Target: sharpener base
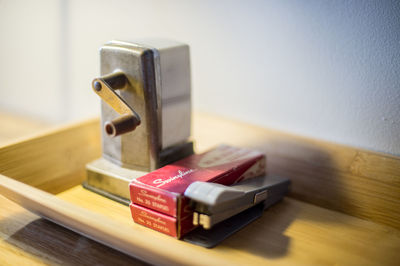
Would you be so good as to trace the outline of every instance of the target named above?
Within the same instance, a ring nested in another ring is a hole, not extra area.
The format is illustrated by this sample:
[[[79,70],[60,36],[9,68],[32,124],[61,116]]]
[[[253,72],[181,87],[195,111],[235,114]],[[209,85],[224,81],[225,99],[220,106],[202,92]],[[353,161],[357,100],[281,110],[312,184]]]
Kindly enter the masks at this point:
[[[129,184],[133,179],[142,176],[148,172],[131,170],[126,168],[121,167],[112,163],[102,158],[86,164],[87,180],[83,184],[84,187],[103,196],[124,204],[128,206],[130,201],[129,188]]]
[[[86,165],[87,180],[83,184],[84,187],[94,192],[123,204],[129,205],[130,199],[129,184],[132,180],[149,173],[146,171],[141,171],[125,168],[111,162],[103,158],[100,158],[91,162]],[[161,151],[159,155],[159,160],[160,166],[163,166],[193,154],[193,142],[189,141]]]

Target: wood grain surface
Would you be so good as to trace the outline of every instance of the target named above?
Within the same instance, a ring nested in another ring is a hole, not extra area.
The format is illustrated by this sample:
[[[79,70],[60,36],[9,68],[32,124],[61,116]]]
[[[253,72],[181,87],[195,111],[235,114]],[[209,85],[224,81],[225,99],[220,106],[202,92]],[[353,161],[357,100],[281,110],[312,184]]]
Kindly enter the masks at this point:
[[[313,264],[326,265],[338,264],[359,265],[396,265],[400,259],[398,251],[400,244],[400,234],[398,230],[292,199],[287,199],[266,211],[261,218],[228,239],[214,249],[206,249],[183,242],[133,223],[129,212],[129,208],[77,186],[61,193],[57,197],[14,180],[0,176],[0,192],[29,209],[48,217],[55,221],[124,252],[135,256],[151,264],[184,265],[265,265],[269,263],[289,265],[309,265]],[[15,241],[23,245],[29,243],[37,248],[37,241],[50,245],[57,245],[57,240],[51,238],[47,230],[39,234],[32,234],[32,230],[39,229],[43,226],[50,227],[55,226],[41,219],[31,221],[31,222],[13,234],[8,242]],[[62,238],[68,244],[66,248],[75,249],[74,244],[76,236]],[[52,257],[60,263],[80,260],[75,257],[67,260],[64,255]],[[93,261],[93,256],[88,256],[87,260]],[[64,234],[69,232],[63,228]],[[125,260],[127,256],[120,256]]]
[[[400,229],[400,157],[360,149],[313,139],[296,136],[235,121],[205,114],[198,114],[194,116],[193,130],[198,150],[202,151],[222,142],[233,145],[249,147],[263,151],[267,154],[267,168],[269,173],[287,177],[292,180],[291,197],[320,206],[352,215],[361,218],[384,224]]]
[[[293,182],[291,197],[264,213],[263,217],[225,241],[215,249],[209,250],[185,243],[132,223],[129,211],[126,207],[83,189],[79,184],[85,178],[84,163],[100,156],[98,120],[93,120],[64,127],[0,148],[0,173],[57,195],[57,197],[43,202],[44,206],[48,203],[53,206],[60,199],[73,209],[78,206],[96,217],[85,221],[97,220],[90,228],[102,231],[103,224],[119,224],[118,228],[125,229],[136,235],[130,239],[131,247],[142,249],[134,251],[135,255],[152,263],[204,264],[284,264],[329,265],[334,264],[357,265],[397,265],[400,260],[398,252],[400,248],[399,217],[399,158],[392,156],[295,136],[205,114],[194,114],[194,138],[199,152],[221,143],[255,148],[267,152],[269,172],[289,177]],[[0,264],[50,264],[119,265],[143,263],[38,217],[0,196]]]
[[[13,141],[0,149],[0,173],[4,175],[15,179],[48,192],[55,194],[73,186],[80,184],[85,178],[85,167],[86,163],[101,156],[100,137],[100,127],[97,118],[86,122],[70,124],[43,132],[39,132],[26,139]]]

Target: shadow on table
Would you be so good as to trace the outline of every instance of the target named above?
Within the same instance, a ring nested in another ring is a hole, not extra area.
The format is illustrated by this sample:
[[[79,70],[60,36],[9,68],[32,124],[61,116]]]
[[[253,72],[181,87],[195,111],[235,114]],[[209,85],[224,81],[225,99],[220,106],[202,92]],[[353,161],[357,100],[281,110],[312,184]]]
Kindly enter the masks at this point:
[[[265,211],[262,217],[251,223],[251,224],[221,243],[221,247],[227,247],[238,250],[244,250],[247,252],[260,256],[268,258],[277,258],[286,255],[290,246],[291,238],[285,235],[285,231],[296,218],[296,209],[292,209],[288,200],[284,199],[283,201]]]
[[[350,207],[347,196],[343,194],[343,186],[341,178],[337,171],[337,167],[332,163],[330,156],[311,144],[295,142],[281,142],[272,140],[261,144],[260,142],[254,143],[250,147],[265,151],[267,155],[267,162],[268,173],[289,178],[292,182],[292,187],[289,196],[312,204],[331,209],[345,208]],[[119,265],[131,264],[136,265],[145,265],[145,263],[123,254],[46,220],[38,219],[24,227],[6,240],[11,243],[39,256],[47,258],[51,261],[56,261],[62,264],[102,265],[106,264]],[[279,203],[265,211],[261,217],[221,243],[216,249],[227,247],[237,250],[241,250],[258,256],[272,259],[285,256],[290,249],[291,239],[284,233],[296,219],[304,219],[312,221],[331,223],[341,222],[329,216],[320,215],[323,209],[316,208],[320,211],[304,212],[299,202],[289,199],[285,199]]]
[[[43,259],[44,261],[52,264],[75,265],[148,265],[146,263],[103,245],[96,242],[58,225],[45,219],[37,219],[24,227],[12,235],[5,241]]]
[[[267,170],[269,175],[276,175],[289,178],[291,182],[289,197],[316,205],[321,207],[340,211],[351,208],[348,196],[344,192],[343,178],[338,172],[338,167],[332,160],[330,155],[312,143],[276,139],[260,140],[246,146],[263,151],[267,154]],[[284,233],[296,219],[323,222],[321,223],[340,223],[340,221],[330,215],[323,215],[325,210],[307,205],[287,198],[264,212],[262,217],[223,242],[220,245],[238,250],[242,250],[266,258],[276,258],[285,256],[290,249],[291,239]],[[312,207],[311,211],[307,210]]]

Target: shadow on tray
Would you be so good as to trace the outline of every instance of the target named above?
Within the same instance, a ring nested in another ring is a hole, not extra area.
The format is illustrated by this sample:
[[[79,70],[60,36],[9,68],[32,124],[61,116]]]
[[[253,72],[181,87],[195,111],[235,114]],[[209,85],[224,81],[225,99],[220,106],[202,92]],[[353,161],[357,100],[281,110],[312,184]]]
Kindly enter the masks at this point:
[[[42,218],[30,223],[15,233],[5,241],[43,259],[46,263],[69,265],[148,265],[146,263],[105,246],[49,221]]]
[[[341,192],[342,185],[328,154],[325,154],[314,147],[306,144],[279,142],[268,142],[263,148],[268,158],[268,173],[283,176],[292,180],[290,197],[291,197],[335,210],[334,199],[340,199],[340,204],[346,206],[347,199]],[[147,265],[142,262],[66,229],[44,219],[37,219],[14,234],[6,241],[38,255],[44,254],[52,261],[56,261],[63,264],[101,265],[105,264],[122,265],[128,264],[133,265]],[[290,248],[291,238],[284,233],[301,211],[298,204],[291,200],[285,199],[258,215],[243,228],[239,228],[237,232],[223,241],[215,249],[226,247],[245,251],[249,253],[268,258],[278,258],[286,255]],[[323,217],[317,217],[313,215],[306,218],[324,222]],[[235,226],[235,222],[222,225],[228,227]],[[219,237],[210,232],[209,237]],[[299,153],[305,155],[299,158]],[[255,207],[251,212],[257,211]],[[331,220],[325,222],[336,222]],[[32,247],[27,249],[26,245]],[[239,215],[236,219],[240,219]]]

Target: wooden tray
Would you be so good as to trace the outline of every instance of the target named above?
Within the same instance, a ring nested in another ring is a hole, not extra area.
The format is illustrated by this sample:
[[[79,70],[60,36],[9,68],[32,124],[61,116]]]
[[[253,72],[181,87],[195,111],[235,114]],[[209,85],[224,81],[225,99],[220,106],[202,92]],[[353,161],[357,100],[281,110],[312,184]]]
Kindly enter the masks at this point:
[[[150,263],[161,264],[241,265],[274,263],[291,264],[321,264],[396,265],[400,260],[399,206],[400,196],[399,184],[400,162],[398,157],[375,153],[292,136],[206,115],[196,115],[194,125],[195,138],[200,152],[222,141],[228,144],[258,148],[267,152],[270,173],[284,174],[293,180],[291,197],[267,211],[261,218],[228,239],[214,249],[206,249],[183,242],[135,224],[131,220],[129,208],[82,188],[81,184],[85,177],[85,164],[100,156],[100,141],[98,120],[93,120],[60,128],[47,133],[0,148],[0,193],[34,212],[103,244]],[[0,225],[11,227],[10,222],[18,220],[13,210],[5,208],[0,221]],[[126,256],[113,254],[114,258],[119,258],[126,261]],[[35,217],[25,228],[37,222]],[[54,249],[61,248],[61,244],[54,244]],[[104,250],[99,244],[95,249]]]

